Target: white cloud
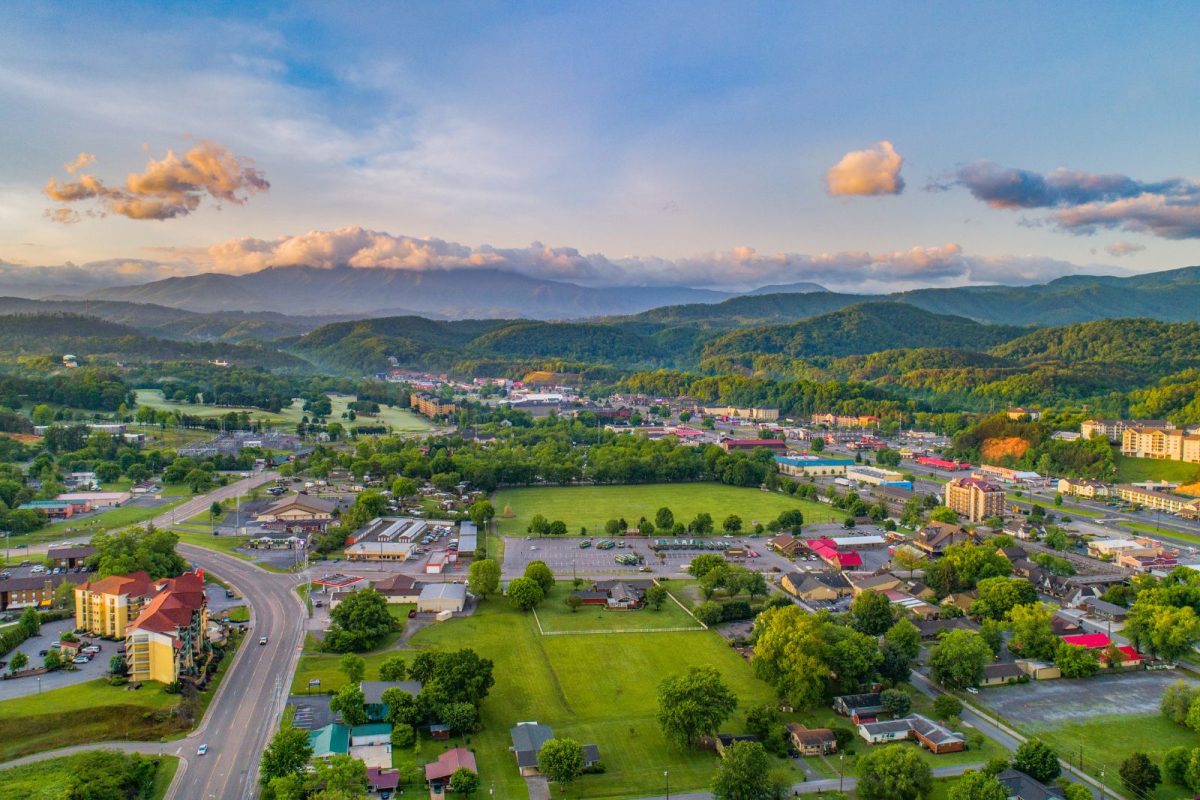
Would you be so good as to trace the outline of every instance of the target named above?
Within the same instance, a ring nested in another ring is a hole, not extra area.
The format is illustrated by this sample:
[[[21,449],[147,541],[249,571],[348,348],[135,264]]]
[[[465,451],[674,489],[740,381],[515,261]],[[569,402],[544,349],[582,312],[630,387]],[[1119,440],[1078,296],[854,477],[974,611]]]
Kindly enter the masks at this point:
[[[903,160],[890,141],[884,140],[867,149],[848,152],[840,161],[828,170],[825,177],[827,193],[834,196],[896,195],[903,191],[905,183],[900,174]]]

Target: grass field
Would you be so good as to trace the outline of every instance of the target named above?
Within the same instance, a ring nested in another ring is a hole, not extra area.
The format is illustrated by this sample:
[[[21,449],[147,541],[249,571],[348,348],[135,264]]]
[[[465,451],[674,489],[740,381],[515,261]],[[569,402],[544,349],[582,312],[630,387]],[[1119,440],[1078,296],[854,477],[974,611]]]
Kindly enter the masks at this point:
[[[1130,483],[1151,480],[1160,481],[1164,480],[1176,483],[1187,483],[1200,478],[1200,465],[1182,462],[1153,459],[1144,459],[1125,457],[1115,453],[1117,472],[1116,483]]]
[[[128,691],[123,687],[111,687],[102,678],[28,697],[0,701],[0,762],[32,753],[76,744],[126,739],[153,740],[179,732],[182,728],[174,710],[180,700],[179,696],[166,693],[158,684],[146,683],[139,691]]]
[[[838,513],[823,504],[799,500],[784,494],[712,483],[632,485],[504,489],[497,492],[492,501],[497,511],[496,523],[500,535],[523,535],[532,517],[540,513],[549,520],[563,520],[572,535],[584,526],[592,533],[602,533],[606,520],[624,517],[632,528],[642,516],[652,520],[658,509],[665,506],[671,509],[677,521],[686,523],[702,511],[711,514],[718,530],[725,516],[736,514],[742,518],[744,529],[752,528],[755,522],[766,524],[785,510],[799,509],[807,522],[826,522]],[[506,519],[500,515],[509,506],[515,516]]]
[[[72,776],[87,769],[89,761],[88,754],[77,754],[11,768],[0,771],[0,800],[60,800],[64,796]],[[160,800],[164,797],[180,761],[174,756],[159,757],[151,796],[152,800]]]
[[[583,606],[573,613],[565,603],[572,590],[570,583],[559,583],[536,611],[543,631],[549,633],[571,631],[608,631],[632,629],[650,631],[677,628],[690,628],[698,631],[704,630],[702,625],[669,598],[658,612],[648,608],[634,611],[607,611],[597,606]]]
[[[1097,778],[1103,768],[1105,784],[1124,793],[1118,774],[1120,763],[1134,752],[1144,752],[1160,767],[1165,752],[1175,746],[1183,745],[1192,748],[1200,745],[1200,738],[1195,733],[1156,714],[1094,717],[1075,723],[1050,727],[1021,726],[1025,733],[1039,736],[1058,751],[1061,757],[1078,765],[1081,746],[1085,770]],[[1164,782],[1149,797],[1155,800],[1184,800],[1193,794],[1179,786]]]
[[[422,433],[434,430],[436,426],[425,418],[407,409],[396,408],[381,405],[380,413],[373,417],[359,416],[357,420],[346,424],[353,426],[357,424],[369,425],[381,423],[390,427],[397,433]],[[329,420],[340,420],[341,414],[347,411],[348,404],[353,398],[348,395],[330,394],[332,413]]]

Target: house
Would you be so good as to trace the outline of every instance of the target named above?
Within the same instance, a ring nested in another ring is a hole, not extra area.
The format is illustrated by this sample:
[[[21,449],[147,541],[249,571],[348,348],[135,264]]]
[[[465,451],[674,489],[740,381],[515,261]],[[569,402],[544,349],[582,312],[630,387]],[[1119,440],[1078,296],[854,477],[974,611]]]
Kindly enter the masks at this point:
[[[946,505],[961,516],[972,522],[979,522],[992,517],[1003,517],[1004,511],[1005,491],[1000,486],[978,478],[953,478],[946,484],[944,496]]]
[[[941,612],[938,607],[898,590],[890,590],[883,593],[890,603],[896,606],[909,615],[918,619],[930,619],[936,617]]]
[[[448,611],[455,613],[462,612],[466,605],[467,589],[466,584],[456,583],[432,583],[422,587],[417,603],[417,611],[437,613]]]
[[[899,589],[903,580],[891,573],[882,573],[875,575],[851,575],[849,579],[853,594],[856,596],[868,590],[882,593]]]
[[[932,557],[940,556],[948,546],[968,542],[970,537],[966,530],[959,525],[937,521],[931,521],[917,533],[912,542],[913,546]]]
[[[983,677],[980,686],[993,686],[1018,682],[1024,673],[1019,666],[1012,662],[1002,662],[985,665],[983,672]]]
[[[551,727],[534,722],[521,722],[509,730],[512,743],[510,750],[514,753],[520,774],[524,777],[535,776],[540,774],[537,764],[537,757],[542,746],[555,736]],[[598,746],[592,744],[583,744],[584,769],[593,767],[599,763],[600,758]]]
[[[1017,518],[1006,523],[1001,532],[1022,541],[1036,541],[1045,532],[1039,527],[1031,524],[1019,518]]]
[[[781,577],[780,585],[787,592],[806,601],[832,601],[848,595],[851,590],[850,582],[840,573],[834,572],[808,573],[792,572]]]
[[[348,755],[350,747],[350,727],[339,723],[332,723],[309,732],[309,743],[313,752],[313,758],[328,758],[334,755]]]
[[[787,725],[788,736],[794,748],[803,756],[826,755],[837,751],[837,740],[832,730],[828,728],[810,729],[801,724],[792,722]]]
[[[1034,680],[1049,680],[1058,679],[1062,677],[1060,668],[1051,663],[1024,659],[1018,659],[1016,663],[1023,673]]]
[[[724,758],[731,747],[738,742],[759,742],[758,737],[750,734],[717,734],[713,739],[713,745],[719,756]]]
[[[74,568],[81,565],[95,553],[95,548],[90,545],[67,545],[69,546],[49,547],[47,551],[47,558],[54,561],[57,566],[66,569]]]
[[[368,788],[369,792],[387,796],[394,794],[399,785],[400,779],[400,772],[396,769],[373,767],[368,767],[367,772]]]
[[[839,696],[834,698],[833,707],[837,713],[851,718],[856,724],[861,721],[871,720],[884,711],[880,693],[867,693]]]
[[[974,590],[964,592],[953,593],[944,598],[942,602],[943,605],[949,604],[959,609],[965,614],[969,612],[972,604],[978,599],[978,592]]]
[[[936,639],[944,632],[955,630],[979,631],[981,625],[966,617],[956,617],[947,619],[939,619],[917,620],[914,623],[921,635],[922,639]]]
[[[256,517],[257,521],[275,529],[286,529],[323,530],[332,523],[338,505],[335,501],[323,499],[297,493],[278,500]]]
[[[921,581],[911,580],[902,584],[901,589],[908,594],[922,600],[929,601],[936,598],[936,592]]]
[[[878,722],[867,722],[858,724],[858,730],[861,737],[871,744],[913,739],[934,754],[939,754],[966,750],[966,740],[964,736],[945,727],[921,715],[913,714],[901,719]]]
[[[645,602],[646,590],[653,585],[653,581],[623,580],[597,581],[593,586],[593,592],[600,593],[605,596],[605,607],[612,610],[633,610],[641,608]]]
[[[858,552],[853,550],[846,551],[837,548],[831,539],[823,538],[821,539],[810,539],[805,542],[806,547],[815,555],[829,565],[842,570],[861,567],[863,563],[862,559]]]
[[[1043,784],[1023,772],[1009,767],[996,775],[997,780],[1004,786],[1008,793],[1007,800],[1061,800],[1064,796],[1056,786]]]
[[[787,558],[793,558],[802,546],[803,542],[789,534],[781,534],[768,540],[767,545]]]
[[[1098,655],[1103,669],[1111,666],[1108,662],[1108,650],[1114,644],[1107,634],[1101,633],[1092,633],[1090,634],[1080,634],[1062,637],[1062,641],[1067,644],[1099,651]],[[1138,666],[1143,662],[1145,657],[1130,646],[1117,646],[1117,650],[1121,653],[1121,662],[1116,666],[1125,667],[1133,667]]]
[[[413,577],[400,573],[395,573],[372,583],[372,587],[386,598],[388,603],[414,603],[418,602],[423,584],[416,581]]]
[[[360,686],[363,693],[365,709],[369,720],[377,722],[387,720],[388,708],[382,697],[384,692],[390,689],[399,689],[414,697],[419,694],[423,686],[421,681],[361,681]]]
[[[152,584],[153,596],[128,625],[125,634],[125,658],[130,679],[136,681],[151,680],[170,685],[187,676],[202,675],[210,646],[206,636],[208,624],[207,601],[202,574],[198,571],[181,573],[177,578],[161,579]]]
[[[450,777],[459,769],[465,769],[478,774],[475,757],[471,751],[462,747],[458,747],[442,752],[436,760],[425,765],[425,778],[431,789],[436,793],[448,786]]]
[[[1127,608],[1093,597],[1085,597],[1077,606],[1085,609],[1089,616],[1112,622],[1123,622],[1130,612]]]

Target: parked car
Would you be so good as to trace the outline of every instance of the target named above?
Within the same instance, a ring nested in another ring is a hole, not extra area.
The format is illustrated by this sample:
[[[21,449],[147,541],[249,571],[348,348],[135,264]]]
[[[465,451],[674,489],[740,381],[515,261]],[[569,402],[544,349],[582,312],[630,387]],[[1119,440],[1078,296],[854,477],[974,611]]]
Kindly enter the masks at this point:
[[[47,650],[41,650],[37,653],[39,657],[43,657],[47,656],[49,651]]]
[[[225,594],[226,598],[235,598],[236,596],[235,592],[231,589],[226,589]]]
[[[417,613],[416,609],[411,609],[408,613],[408,618],[412,619],[416,617]]]
[[[86,664],[90,662],[91,658],[90,656],[81,654],[75,657],[72,661],[75,664]]]

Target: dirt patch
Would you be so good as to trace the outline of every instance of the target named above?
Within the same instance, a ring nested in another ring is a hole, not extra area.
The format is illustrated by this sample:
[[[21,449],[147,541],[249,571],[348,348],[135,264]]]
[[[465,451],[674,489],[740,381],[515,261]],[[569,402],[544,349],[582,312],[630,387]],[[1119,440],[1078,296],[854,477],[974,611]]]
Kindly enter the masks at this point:
[[[1196,497],[1200,497],[1200,481],[1179,486],[1176,492],[1179,494]]]
[[[985,462],[996,462],[1008,457],[1019,459],[1024,456],[1030,445],[1028,441],[1019,437],[992,437],[984,440],[981,446],[981,456]]]

